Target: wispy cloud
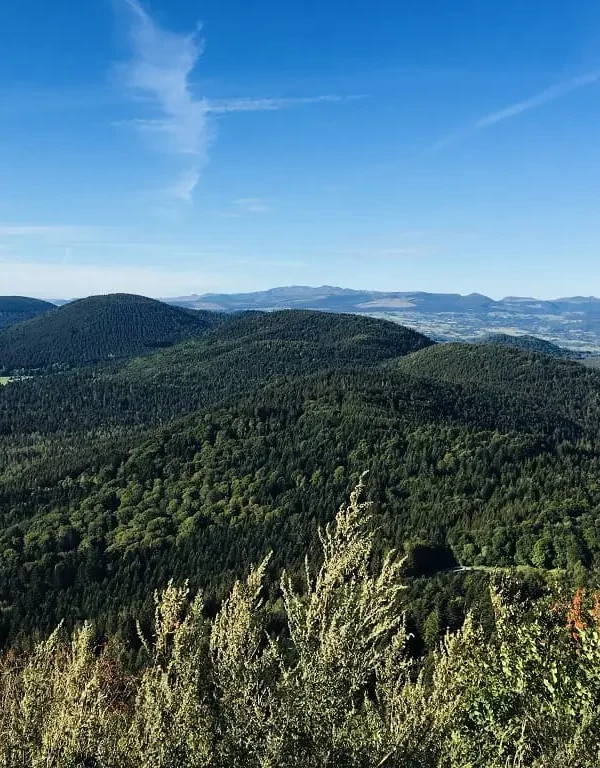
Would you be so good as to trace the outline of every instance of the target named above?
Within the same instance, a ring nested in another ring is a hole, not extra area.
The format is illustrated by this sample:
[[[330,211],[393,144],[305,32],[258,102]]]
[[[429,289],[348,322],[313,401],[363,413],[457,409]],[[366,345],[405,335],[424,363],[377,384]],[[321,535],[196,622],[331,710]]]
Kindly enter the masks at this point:
[[[185,155],[190,158],[190,165],[169,191],[176,197],[183,200],[190,200],[198,182],[201,170],[206,161],[210,135],[205,101],[195,97],[190,89],[189,78],[203,53],[203,44],[199,37],[200,26],[188,34],[172,32],[161,28],[149,15],[136,0],[122,0],[129,11],[131,22],[129,31],[133,52],[132,60],[118,68],[125,85],[134,96],[148,98],[156,113],[151,117],[132,121],[133,127],[146,136],[159,134],[161,138],[160,146],[176,154]]]
[[[17,238],[33,238],[37,240],[65,242],[75,242],[79,241],[84,242],[94,241],[106,230],[102,228],[88,226],[66,225],[15,224],[0,223],[0,238],[16,239]]]
[[[235,205],[240,209],[248,213],[253,213],[257,214],[268,213],[271,209],[268,201],[260,198],[242,198],[235,201]]]
[[[551,87],[528,99],[516,103],[503,109],[482,118],[474,125],[479,128],[486,127],[511,118],[525,112],[560,98],[576,90],[586,86],[591,85],[600,81],[600,70],[597,70]]]
[[[507,120],[561,98],[577,90],[600,82],[600,70],[595,70],[555,85],[542,91],[527,99],[520,101],[480,118],[470,125],[443,138],[429,148],[429,152],[435,152],[468,136],[477,131]]]
[[[205,117],[211,114],[221,115],[235,113],[274,112],[297,107],[322,104],[334,104],[366,98],[360,95],[352,95],[346,96],[329,94],[313,96],[297,97],[254,98],[202,99],[201,103],[203,108]],[[171,134],[173,130],[167,126],[165,120],[161,118],[135,118],[128,120],[115,121],[112,125],[133,127],[141,132]]]
[[[90,255],[98,251],[144,252],[146,258],[159,258],[164,255],[170,258],[194,259],[199,258],[220,260],[231,254],[229,250],[218,247],[204,248],[176,239],[170,242],[158,240],[134,228],[118,227],[97,227],[81,225],[11,224],[0,223],[0,251],[6,251],[20,257],[33,251],[48,255],[60,250],[70,249],[73,253]]]
[[[115,125],[127,125],[151,141],[158,149],[188,157],[188,165],[176,180],[166,188],[167,195],[178,200],[191,201],[208,157],[208,151],[215,129],[209,116],[234,113],[269,112],[306,105],[333,103],[364,98],[360,95],[339,96],[331,94],[299,97],[207,99],[196,95],[196,89],[190,79],[203,53],[204,48],[199,25],[190,33],[180,33],[161,28],[137,0],[120,0],[129,14],[129,35],[132,51],[131,59],[117,68],[122,83],[137,103],[153,112],[131,120],[119,121]]]
[[[200,169],[196,165],[183,171],[174,182],[167,189],[168,197],[188,203],[192,201],[194,192],[200,180]]]
[[[319,96],[281,98],[245,98],[214,100],[206,101],[206,110],[210,113],[220,114],[244,112],[277,111],[293,107],[329,103],[334,103],[365,98],[361,96],[320,95]]]

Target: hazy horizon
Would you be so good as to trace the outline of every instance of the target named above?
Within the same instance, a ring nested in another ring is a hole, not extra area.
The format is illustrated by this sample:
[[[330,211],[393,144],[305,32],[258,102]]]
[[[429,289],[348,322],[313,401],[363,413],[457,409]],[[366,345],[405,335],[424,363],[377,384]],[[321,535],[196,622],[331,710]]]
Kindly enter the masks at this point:
[[[590,294],[579,294],[542,297],[538,296],[526,296],[514,294],[508,294],[504,296],[493,296],[477,291],[466,293],[450,291],[431,291],[420,289],[410,290],[389,288],[388,290],[383,290],[367,288],[350,288],[346,286],[328,284],[314,285],[297,284],[295,285],[285,285],[271,286],[253,291],[225,291],[200,293],[193,291],[176,295],[154,295],[131,291],[112,290],[86,293],[80,295],[66,296],[55,296],[9,293],[2,295],[37,299],[50,302],[74,301],[98,295],[107,295],[116,293],[133,294],[164,301],[194,297],[200,298],[212,295],[226,295],[262,293],[270,291],[282,290],[303,289],[317,290],[323,288],[347,290],[360,292],[390,294],[400,293],[405,294],[417,294],[421,293],[430,294],[470,296],[479,295],[497,302],[510,299],[549,302],[570,299],[587,299],[600,301],[600,297]]]

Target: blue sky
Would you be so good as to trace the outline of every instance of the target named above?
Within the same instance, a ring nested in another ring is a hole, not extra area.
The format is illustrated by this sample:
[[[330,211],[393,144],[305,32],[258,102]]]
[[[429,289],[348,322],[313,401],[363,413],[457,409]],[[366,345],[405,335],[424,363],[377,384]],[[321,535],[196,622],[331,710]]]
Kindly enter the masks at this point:
[[[236,0],[85,0],[26,0],[3,8],[0,48],[0,293],[68,297],[111,291],[131,291],[157,296],[263,289],[277,285],[328,284],[384,290],[478,291],[492,296],[600,294],[600,6],[596,1],[430,0],[397,3],[392,0],[305,0],[301,3]]]

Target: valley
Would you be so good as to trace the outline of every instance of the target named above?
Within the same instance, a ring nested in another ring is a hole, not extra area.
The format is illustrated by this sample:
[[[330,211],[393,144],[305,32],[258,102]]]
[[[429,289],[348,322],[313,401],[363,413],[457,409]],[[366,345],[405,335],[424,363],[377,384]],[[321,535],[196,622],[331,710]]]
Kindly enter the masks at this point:
[[[398,322],[414,328],[440,341],[460,341],[481,339],[490,334],[503,333],[514,335],[532,335],[571,350],[576,353],[591,354],[600,354],[600,322],[595,319],[582,318],[579,314],[563,313],[542,316],[525,312],[511,313],[490,312],[474,313],[441,313],[433,315],[410,312],[400,312],[387,311],[382,313],[374,313],[373,316]]]
[[[415,588],[426,590],[408,611],[419,643],[430,615],[437,615],[444,626],[458,626],[468,607],[486,610],[486,571],[472,568],[519,568],[582,575],[600,570],[600,538],[595,515],[600,502],[599,472],[600,374],[542,345],[549,354],[538,354],[536,340],[524,339],[525,349],[515,348],[503,338],[475,344],[440,344],[399,324],[364,316],[300,310],[201,315],[193,318],[192,336],[163,348],[139,333],[140,326],[162,334],[162,304],[118,296],[120,359],[92,351],[114,349],[113,300],[86,299],[0,334],[0,366],[9,372],[29,372],[30,377],[0,391],[0,597],[4,606],[0,636],[13,643],[24,633],[50,631],[61,618],[70,626],[91,614],[104,632],[130,633],[129,615],[150,610],[148,599],[171,578],[186,579],[217,603],[237,576],[272,549],[277,553],[271,568],[300,569],[303,551],[314,549],[317,526],[325,523],[367,469],[366,489],[379,514],[379,547],[421,552],[422,563],[413,574]],[[82,345],[79,327],[96,327],[95,336]],[[447,561],[465,567],[462,573],[447,572]],[[12,337],[20,341],[7,352]]]

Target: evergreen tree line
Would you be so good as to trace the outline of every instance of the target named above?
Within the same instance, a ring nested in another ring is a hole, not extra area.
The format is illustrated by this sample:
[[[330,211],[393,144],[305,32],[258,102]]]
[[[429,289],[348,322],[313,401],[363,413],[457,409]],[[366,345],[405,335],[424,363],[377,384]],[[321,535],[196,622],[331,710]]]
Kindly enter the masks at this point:
[[[380,519],[376,545],[378,557],[393,546],[409,554],[407,615],[414,653],[434,646],[447,627],[458,628],[471,607],[489,632],[493,623],[486,568],[518,569],[534,594],[551,578],[579,585],[592,581],[600,567],[598,413],[600,374],[573,363],[491,345],[436,345],[410,330],[374,319],[305,312],[234,316],[203,336],[145,357],[20,380],[0,389],[0,637],[5,644],[27,645],[36,632],[48,633],[62,618],[70,629],[93,617],[98,636],[119,636],[139,650],[135,619],[148,623],[153,610],[152,594],[173,579],[203,593],[213,615],[249,563],[275,552],[265,574],[274,627],[280,620],[276,580],[282,567],[301,579],[304,553],[318,551],[317,526],[325,524],[367,467],[367,485]],[[454,573],[458,565],[476,569]]]

